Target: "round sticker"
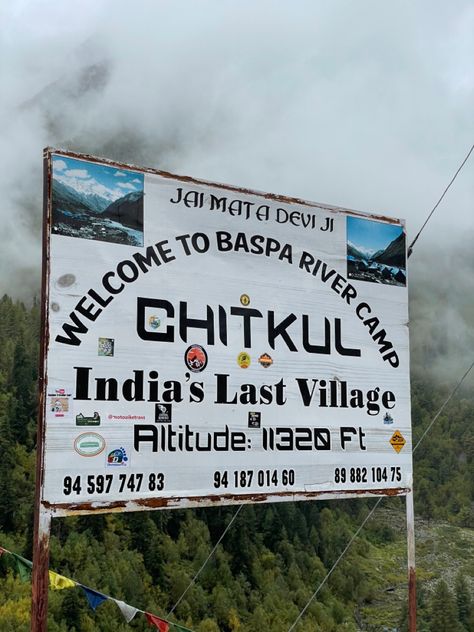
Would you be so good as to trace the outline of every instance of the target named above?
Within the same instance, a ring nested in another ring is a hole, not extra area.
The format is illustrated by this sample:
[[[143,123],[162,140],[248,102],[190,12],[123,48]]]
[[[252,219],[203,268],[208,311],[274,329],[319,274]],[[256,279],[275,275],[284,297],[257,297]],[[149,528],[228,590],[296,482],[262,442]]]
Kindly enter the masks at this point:
[[[150,327],[154,330],[158,329],[160,327],[161,323],[160,319],[156,316],[155,315],[151,315],[148,319],[148,323]]]
[[[245,369],[249,367],[251,360],[250,355],[246,352],[241,352],[238,356],[237,358],[237,362],[240,367]]]
[[[201,372],[206,368],[208,359],[207,353],[203,347],[199,345],[192,345],[185,351],[185,362],[187,367],[193,372]]]
[[[97,433],[83,433],[76,438],[74,442],[74,448],[81,456],[90,457],[100,454],[105,449],[105,441],[103,437]]]
[[[247,306],[250,304],[250,299],[249,295],[245,294],[242,294],[240,297],[240,301],[242,305]]]
[[[268,368],[269,367],[273,364],[273,360],[269,354],[265,353],[259,357],[259,362],[264,368]]]

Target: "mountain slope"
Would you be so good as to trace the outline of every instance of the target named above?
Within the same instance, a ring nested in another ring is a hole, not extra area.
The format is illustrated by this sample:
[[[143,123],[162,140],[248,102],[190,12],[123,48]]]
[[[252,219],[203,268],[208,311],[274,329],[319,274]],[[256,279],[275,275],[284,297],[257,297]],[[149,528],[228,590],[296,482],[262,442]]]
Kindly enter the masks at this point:
[[[96,194],[88,194],[77,191],[71,187],[56,179],[53,179],[53,207],[71,211],[86,211],[96,213],[102,213],[110,204],[110,200]]]
[[[394,240],[381,252],[377,253],[373,258],[374,261],[391,266],[401,267],[405,268],[405,234],[403,232]]]
[[[103,216],[133,228],[141,228],[143,225],[143,192],[131,192],[119,199],[114,201],[107,207],[103,213]]]
[[[368,261],[369,257],[356,248],[354,245],[349,242],[347,245],[347,255],[350,256],[354,257],[356,259],[361,259],[365,261]]]

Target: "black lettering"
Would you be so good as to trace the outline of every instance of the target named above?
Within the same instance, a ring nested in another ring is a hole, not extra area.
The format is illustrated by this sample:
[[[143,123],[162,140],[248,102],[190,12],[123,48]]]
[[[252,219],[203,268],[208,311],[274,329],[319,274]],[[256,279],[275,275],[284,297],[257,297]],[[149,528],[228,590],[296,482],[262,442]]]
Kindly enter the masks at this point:
[[[229,400],[228,397],[227,390],[229,374],[215,374],[216,378],[216,399],[214,403],[219,404],[237,404],[237,394],[234,395],[233,399]]]
[[[342,426],[340,429],[340,434],[341,446],[344,451],[345,449],[346,443],[348,443],[352,441],[352,435],[356,435],[358,433],[357,432],[356,428],[352,427],[346,427]]]
[[[144,394],[143,385],[144,387],[143,371],[139,370],[134,370],[133,372],[135,375],[135,379],[131,378],[124,381],[122,389],[124,399],[128,401],[144,401]]]
[[[341,340],[341,319],[335,317],[335,346],[336,350],[340,355],[344,356],[361,357],[361,350],[353,348],[347,348],[343,347]]]
[[[176,200],[172,200],[174,199],[170,198],[170,202],[176,204],[180,202],[182,198],[182,194],[183,190],[182,188],[177,188],[177,193],[178,199]]]
[[[115,272],[110,271],[105,274],[102,279],[102,284],[107,291],[111,294],[117,294],[121,292],[124,288],[125,284],[122,283],[118,288],[113,287],[110,283],[109,279],[116,276]]]
[[[95,378],[96,384],[96,400],[101,401],[118,401],[118,381],[114,378]]]
[[[73,367],[76,371],[76,379],[75,394],[74,399],[79,400],[90,400],[89,393],[89,374],[93,367]]]
[[[68,323],[64,323],[62,327],[63,331],[66,333],[67,337],[61,335],[57,335],[55,339],[58,342],[62,343],[76,346],[80,345],[81,341],[75,334],[84,334],[88,332],[88,328],[77,316],[75,312],[71,312],[69,316],[75,325],[75,326]]]
[[[188,317],[187,309],[188,307],[185,301],[180,302],[179,327],[180,337],[185,342],[187,342],[187,337],[188,329],[203,329],[207,331],[207,344],[214,345],[215,340],[214,321],[214,314],[212,308],[207,304],[207,314],[205,319],[197,319]]]
[[[139,276],[139,271],[136,266],[132,261],[126,260],[119,263],[117,267],[117,271],[119,278],[128,283],[134,282]],[[131,275],[127,276],[125,272],[128,267]]]
[[[275,327],[275,315],[273,311],[268,311],[268,333],[269,343],[272,349],[275,349],[275,341],[278,336],[282,337],[290,351],[294,352],[298,351],[290,336],[286,330],[289,326],[297,320],[297,318],[293,312],[277,325]]]
[[[90,320],[94,322],[103,310],[99,308],[94,312],[95,304],[91,303],[85,307],[84,304],[87,299],[86,295],[80,299],[75,308],[78,312]]]
[[[90,289],[88,292],[89,296],[94,300],[100,305],[103,307],[105,307],[112,301],[114,297],[112,296],[108,296],[107,299],[102,298],[94,289]]]
[[[259,310],[251,308],[237,307],[231,307],[231,315],[241,316],[243,320],[244,342],[244,348],[251,348],[251,318],[262,318],[263,316]]]
[[[151,443],[153,452],[157,452],[158,448],[158,431],[156,426],[150,425],[134,425],[134,450],[139,452],[142,443],[146,444]]]
[[[302,321],[303,335],[302,339],[303,347],[308,353],[325,354],[330,354],[331,350],[330,345],[330,324],[329,320],[325,317],[325,340],[324,345],[314,345],[309,342],[309,317],[306,315],[302,315]]]
[[[380,329],[376,334],[372,336],[373,340],[379,345],[379,350],[381,354],[383,354],[390,349],[393,348],[393,344],[385,339],[386,333],[385,329]]]

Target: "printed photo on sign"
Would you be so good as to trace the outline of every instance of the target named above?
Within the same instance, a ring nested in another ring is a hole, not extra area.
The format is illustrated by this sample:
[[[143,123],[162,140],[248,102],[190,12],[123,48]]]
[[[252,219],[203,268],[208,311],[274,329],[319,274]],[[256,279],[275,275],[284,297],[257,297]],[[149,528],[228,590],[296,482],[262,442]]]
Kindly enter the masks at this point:
[[[402,286],[406,286],[406,239],[403,226],[348,216],[347,221],[347,260],[348,278],[376,283]]]
[[[56,417],[63,417],[65,413],[69,411],[69,397],[53,397],[50,402],[50,406],[51,412],[53,412]]]
[[[98,356],[113,357],[114,355],[114,339],[108,338],[98,338]]]
[[[143,246],[143,216],[144,174],[62,156],[53,158],[52,207],[53,234],[107,242],[137,246]]]

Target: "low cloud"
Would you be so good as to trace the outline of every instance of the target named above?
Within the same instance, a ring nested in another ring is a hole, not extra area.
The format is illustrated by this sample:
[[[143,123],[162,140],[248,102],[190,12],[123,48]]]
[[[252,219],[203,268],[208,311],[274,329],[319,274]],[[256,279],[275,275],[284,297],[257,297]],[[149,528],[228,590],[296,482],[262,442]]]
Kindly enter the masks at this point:
[[[121,2],[85,0],[73,20],[70,4],[46,0],[40,4],[30,1],[2,5],[0,57],[10,61],[3,69],[0,114],[5,123],[0,179],[3,244],[0,253],[0,289],[24,300],[39,292],[42,210],[42,147],[54,146],[189,175],[406,219],[409,244],[472,144],[472,114],[474,103],[473,49],[474,7],[468,0],[433,5],[432,1],[382,3],[377,0],[277,3],[270,0],[230,2],[142,2],[140,12],[118,11]],[[473,244],[474,159],[470,160],[424,231],[410,260],[413,298],[432,282],[446,279],[451,303],[442,300],[436,309],[461,328],[454,314],[462,297],[461,269],[454,270],[451,260],[472,271]],[[437,313],[425,313],[432,323],[442,318]],[[66,169],[56,160],[55,174]],[[75,183],[86,182],[86,177],[75,175]],[[125,187],[117,187],[115,194],[122,195]],[[464,261],[454,256],[462,250]],[[454,253],[451,259],[440,254]]]
[[[76,178],[81,178],[87,179],[85,178],[90,178],[90,176],[87,170],[77,169],[70,169],[65,172],[66,176]],[[57,168],[57,164],[55,161],[55,168]]]
[[[54,167],[55,171],[62,171],[67,168],[67,165],[65,161],[59,159],[55,159],[54,162]]]

